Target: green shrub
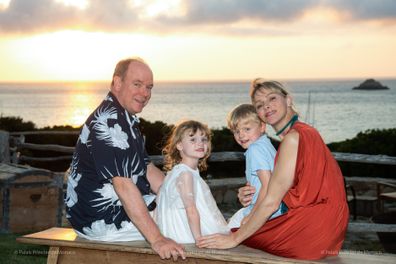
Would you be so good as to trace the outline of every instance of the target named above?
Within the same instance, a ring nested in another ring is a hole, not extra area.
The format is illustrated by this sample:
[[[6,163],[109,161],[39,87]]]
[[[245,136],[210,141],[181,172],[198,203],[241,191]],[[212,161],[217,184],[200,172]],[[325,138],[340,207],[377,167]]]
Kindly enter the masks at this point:
[[[27,131],[36,130],[36,127],[34,123],[30,121],[25,122],[21,117],[6,117],[2,115],[0,115],[0,130],[6,130],[4,131],[14,132]]]

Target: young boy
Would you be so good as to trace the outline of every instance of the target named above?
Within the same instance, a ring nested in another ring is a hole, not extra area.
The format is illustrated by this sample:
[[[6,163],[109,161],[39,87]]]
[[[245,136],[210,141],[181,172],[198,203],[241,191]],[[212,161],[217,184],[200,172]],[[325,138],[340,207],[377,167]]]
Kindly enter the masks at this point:
[[[266,194],[270,177],[273,170],[276,151],[265,133],[266,125],[258,116],[253,105],[247,104],[242,104],[233,109],[229,114],[227,119],[228,127],[232,132],[237,143],[245,149],[246,165],[245,175],[248,183],[255,187],[256,191],[253,197],[250,205],[241,209],[233,215],[229,221],[228,226],[231,228],[239,227],[247,222],[252,214],[256,209],[258,204],[262,201]],[[270,219],[279,216],[287,211],[286,205],[282,202],[278,210],[271,215]]]

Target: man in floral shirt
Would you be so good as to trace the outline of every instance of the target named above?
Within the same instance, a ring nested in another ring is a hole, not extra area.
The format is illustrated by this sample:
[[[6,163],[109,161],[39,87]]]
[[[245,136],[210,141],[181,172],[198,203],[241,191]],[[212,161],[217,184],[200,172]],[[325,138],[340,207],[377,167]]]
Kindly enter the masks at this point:
[[[145,62],[138,58],[133,58],[120,61],[117,65],[114,72],[110,91],[105,99],[88,118],[81,131],[73,158],[68,179],[67,196],[65,200],[67,217],[78,235],[86,239],[106,241],[118,241],[147,240],[155,251],[163,258],[167,258],[181,256],[185,258],[183,247],[173,241],[162,236],[152,217],[152,212],[155,208],[155,195],[163,181],[164,174],[151,163],[144,146],[143,138],[137,126],[139,121],[135,114],[140,113],[151,97],[151,91],[153,87],[153,75],[151,70]]]

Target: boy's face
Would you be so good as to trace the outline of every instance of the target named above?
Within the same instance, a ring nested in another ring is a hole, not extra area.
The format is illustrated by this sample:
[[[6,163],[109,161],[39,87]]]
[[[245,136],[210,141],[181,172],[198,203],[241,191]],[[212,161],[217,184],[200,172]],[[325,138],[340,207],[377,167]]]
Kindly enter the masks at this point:
[[[239,145],[245,149],[246,149],[262,135],[264,134],[266,126],[264,122],[247,121],[241,120],[237,125],[237,126],[233,132],[234,137],[236,141]]]

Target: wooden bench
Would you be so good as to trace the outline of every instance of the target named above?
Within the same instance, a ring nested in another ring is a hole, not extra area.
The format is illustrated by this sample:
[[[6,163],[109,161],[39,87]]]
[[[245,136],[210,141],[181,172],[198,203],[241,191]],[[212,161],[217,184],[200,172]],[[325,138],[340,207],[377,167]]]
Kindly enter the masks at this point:
[[[93,263],[97,264],[102,263],[115,263],[119,264],[128,263],[173,263],[173,260],[161,260],[159,256],[155,253],[145,241],[123,242],[105,242],[91,241],[77,237],[74,231],[69,228],[51,228],[51,229],[17,238],[18,242],[30,244],[49,245],[47,264],[60,263]],[[249,248],[242,245],[232,249],[226,250],[200,249],[191,244],[185,245],[187,259],[183,261],[179,260],[180,263],[268,263],[272,264],[301,263],[325,263],[342,264],[357,263],[361,264],[376,263],[382,264],[389,263],[396,263],[396,256],[389,254],[373,255],[342,251],[338,257],[330,257],[320,261],[304,261],[280,257],[261,251]]]
[[[396,200],[396,190],[396,184],[391,183],[389,182],[381,181],[377,183],[377,187],[378,205],[378,209],[380,212],[384,212],[384,201],[390,201],[395,202]],[[392,191],[394,192],[386,192],[385,190],[386,188],[394,190]]]

